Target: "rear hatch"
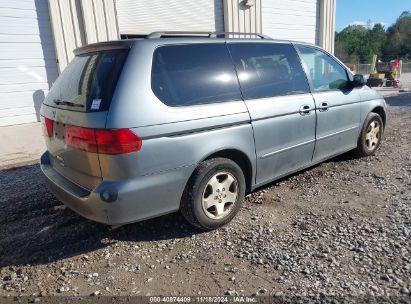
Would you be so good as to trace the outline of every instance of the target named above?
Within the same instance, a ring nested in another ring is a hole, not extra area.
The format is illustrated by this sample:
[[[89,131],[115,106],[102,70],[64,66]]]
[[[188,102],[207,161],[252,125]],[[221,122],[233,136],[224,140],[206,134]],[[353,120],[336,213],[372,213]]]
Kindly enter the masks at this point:
[[[66,68],[53,85],[42,106],[41,113],[47,148],[50,156],[50,165],[60,174],[75,183],[90,190],[100,183],[102,179],[99,160],[97,136],[103,136],[105,141],[109,135],[104,133],[107,115],[121,71],[127,57],[130,46],[129,43],[116,42],[91,45],[75,51],[76,56]]]

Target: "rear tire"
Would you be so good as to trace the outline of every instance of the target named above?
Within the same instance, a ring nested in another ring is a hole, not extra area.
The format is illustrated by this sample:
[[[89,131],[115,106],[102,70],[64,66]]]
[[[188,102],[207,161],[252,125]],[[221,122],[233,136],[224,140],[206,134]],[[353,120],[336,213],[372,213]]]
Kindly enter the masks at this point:
[[[246,186],[244,175],[240,167],[236,163],[229,159],[221,158],[214,158],[200,163],[187,184],[182,198],[180,210],[185,218],[193,225],[203,230],[212,230],[223,226],[232,220],[239,211],[244,200]]]
[[[357,147],[355,151],[356,156],[360,157],[364,157],[374,155],[381,143],[383,136],[384,131],[384,127],[382,119],[380,115],[376,113],[372,112],[368,114],[363,125],[358,141]]]

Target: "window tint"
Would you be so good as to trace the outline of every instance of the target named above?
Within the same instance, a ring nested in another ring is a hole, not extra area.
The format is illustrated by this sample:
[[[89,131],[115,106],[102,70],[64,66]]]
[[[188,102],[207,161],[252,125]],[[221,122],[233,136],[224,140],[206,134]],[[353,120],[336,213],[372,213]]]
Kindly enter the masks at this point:
[[[182,106],[236,100],[241,99],[239,87],[234,68],[227,50],[224,44],[191,44],[189,45],[174,45],[164,46],[157,48],[154,54],[152,72],[151,86],[154,93],[165,104],[171,106]]]
[[[53,85],[44,103],[52,106],[77,111],[101,111],[108,110],[117,82],[119,76],[129,50],[117,50],[115,51],[106,51],[76,56],[63,72]],[[70,103],[73,105],[66,105]]]
[[[348,81],[346,70],[337,62],[331,57],[325,53],[317,49],[308,47],[298,47],[301,57],[309,72],[311,78],[314,91],[323,91],[339,89],[343,89],[347,87]]]
[[[249,99],[286,95],[305,93],[309,92],[309,88],[307,80],[296,52],[292,45],[286,44],[260,43],[233,43],[229,45],[229,49],[234,60],[244,98]]]

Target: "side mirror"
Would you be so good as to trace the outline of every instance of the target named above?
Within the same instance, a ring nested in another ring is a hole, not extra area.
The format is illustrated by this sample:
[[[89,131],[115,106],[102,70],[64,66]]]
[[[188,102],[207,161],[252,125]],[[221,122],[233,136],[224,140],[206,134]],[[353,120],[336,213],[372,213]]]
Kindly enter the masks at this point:
[[[363,75],[357,74],[358,75],[354,75],[352,83],[353,85],[353,87],[363,87],[366,83]]]

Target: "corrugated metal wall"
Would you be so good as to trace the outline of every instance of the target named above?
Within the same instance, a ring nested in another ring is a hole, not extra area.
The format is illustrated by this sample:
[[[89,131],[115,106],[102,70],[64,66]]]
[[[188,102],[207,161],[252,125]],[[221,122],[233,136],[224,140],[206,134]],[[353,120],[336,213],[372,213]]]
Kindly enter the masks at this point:
[[[9,0],[0,0],[0,126],[39,121],[39,108],[52,83],[57,78],[57,71],[56,60],[47,4],[47,0],[27,0],[23,1]]]
[[[251,4],[253,5],[246,6],[246,1],[230,0],[224,0],[224,12],[225,30],[229,32],[256,33],[262,33],[261,20],[261,2],[265,0],[254,0]]]
[[[116,0],[120,33],[123,34],[147,34],[156,31],[224,31],[223,6],[223,0],[181,0],[177,1],[173,0],[152,0],[148,1],[138,0]]]
[[[326,50],[330,52],[330,53],[334,53],[335,33],[335,24],[336,0],[321,0],[320,4],[319,15],[320,24],[319,35],[319,39],[318,44]]]
[[[319,15],[319,0],[290,0],[286,1],[278,0],[263,0],[262,7],[262,27],[263,33],[268,35],[275,39],[293,40],[306,42],[315,44],[318,43],[319,25],[317,16]]]
[[[60,72],[64,69],[74,56],[73,51],[76,48],[86,44],[103,41],[119,39],[119,35],[117,23],[116,10],[114,0],[49,0],[49,5],[55,42],[58,64]]]
[[[86,41],[87,44],[102,41],[114,40],[119,38],[119,34],[118,29],[115,3],[114,0],[81,0],[81,6],[83,13],[83,19],[85,31]]]
[[[170,31],[174,30],[195,31],[222,31],[254,33],[262,33],[278,39],[296,40],[318,44],[333,53],[335,20],[335,0],[199,0],[195,1],[187,0],[174,1],[168,0],[49,0],[52,22],[56,44],[56,51],[61,71],[73,57],[72,50],[82,45],[94,42],[118,39],[120,34],[145,34],[155,31]]]

